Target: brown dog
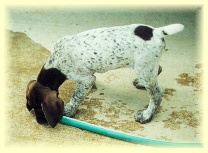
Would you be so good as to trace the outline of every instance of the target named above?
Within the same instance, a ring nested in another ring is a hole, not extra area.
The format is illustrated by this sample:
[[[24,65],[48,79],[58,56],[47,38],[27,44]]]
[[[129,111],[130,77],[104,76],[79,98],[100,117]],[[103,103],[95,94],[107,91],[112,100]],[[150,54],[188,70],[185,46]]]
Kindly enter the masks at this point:
[[[28,110],[31,111],[33,108],[34,110],[37,122],[41,124],[49,122],[47,123],[49,123],[51,127],[55,127],[62,117],[63,115],[64,108],[64,104],[62,100],[58,97],[58,92],[54,90],[51,90],[50,88],[39,83],[38,81],[33,80],[28,83],[28,84],[26,92],[26,98],[27,100],[26,105]]]

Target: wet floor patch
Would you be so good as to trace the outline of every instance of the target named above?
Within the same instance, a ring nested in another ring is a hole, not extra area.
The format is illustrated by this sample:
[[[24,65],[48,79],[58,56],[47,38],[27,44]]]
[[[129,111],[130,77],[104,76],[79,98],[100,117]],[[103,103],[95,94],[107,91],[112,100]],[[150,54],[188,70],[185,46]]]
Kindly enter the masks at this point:
[[[200,124],[198,117],[199,117],[199,112],[193,112],[186,110],[182,110],[178,111],[174,111],[170,114],[169,115],[166,120],[163,120],[164,124],[164,128],[170,128],[171,130],[175,130],[180,129],[182,125],[193,127],[195,128],[199,126]]]
[[[195,76],[192,76],[187,73],[181,73],[179,76],[179,78],[176,78],[177,83],[183,86],[191,86],[199,89],[200,87],[200,81],[201,73],[196,73]]]
[[[144,130],[144,126],[134,120],[133,117],[134,111],[126,107],[127,104],[122,101],[123,100],[113,101],[110,105],[102,104],[104,103],[103,98],[91,98],[87,97],[84,102],[80,107],[77,113],[75,118],[81,120],[94,124],[109,128],[113,128],[112,129],[130,133],[136,131],[140,130],[140,131]]]
[[[200,69],[201,69],[203,65],[201,64],[197,64],[196,63],[195,68]]]
[[[173,96],[176,91],[175,89],[171,88],[166,88],[164,89],[163,98],[164,98],[169,101],[171,97],[172,96]]]
[[[201,84],[202,72],[199,72],[194,75],[191,75],[187,73],[182,73],[178,75],[179,77],[180,78],[175,78],[176,82],[182,86],[190,86],[196,88],[197,90],[201,90]],[[202,64],[197,64],[196,63],[195,68],[201,70],[202,68]]]

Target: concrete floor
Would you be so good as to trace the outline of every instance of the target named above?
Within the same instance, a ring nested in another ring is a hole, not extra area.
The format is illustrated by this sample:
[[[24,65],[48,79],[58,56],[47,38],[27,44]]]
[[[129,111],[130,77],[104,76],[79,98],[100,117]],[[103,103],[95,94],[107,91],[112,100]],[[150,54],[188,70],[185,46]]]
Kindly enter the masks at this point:
[[[12,38],[16,37],[21,39],[20,43],[32,43],[34,49],[29,51],[25,48],[21,48],[14,50],[10,49],[11,54],[8,54],[8,59],[12,62],[19,61],[19,69],[29,60],[38,63],[33,73],[28,73],[34,65],[26,65],[28,71],[14,72],[8,71],[8,75],[18,75],[21,81],[19,82],[18,87],[14,85],[15,82],[10,81],[8,91],[10,95],[15,101],[8,104],[7,110],[10,114],[8,116],[7,144],[11,146],[28,144],[47,145],[55,144],[58,145],[81,145],[79,144],[88,145],[125,145],[129,146],[133,145],[101,136],[85,131],[59,124],[56,129],[45,128],[35,122],[35,118],[26,111],[24,97],[26,85],[28,81],[36,78],[41,67],[44,63],[49,55],[47,50],[52,51],[54,43],[63,36],[75,34],[89,29],[139,23],[148,24],[157,27],[163,26],[174,23],[179,23],[184,24],[185,28],[183,32],[165,38],[168,50],[164,52],[161,63],[163,70],[158,79],[165,93],[164,97],[158,112],[150,123],[146,124],[135,123],[133,116],[135,112],[147,106],[149,99],[146,90],[138,90],[132,85],[135,75],[133,69],[121,69],[115,70],[102,74],[96,74],[97,79],[96,83],[98,90],[92,93],[86,98],[84,103],[80,106],[79,110],[75,118],[91,123],[126,132],[150,138],[170,141],[185,142],[200,142],[202,139],[201,125],[202,113],[201,103],[202,89],[200,82],[203,67],[201,59],[200,36],[200,28],[199,26],[201,9],[196,7],[190,8],[179,8],[175,9],[169,8],[162,8],[110,7],[94,8],[96,7],[58,8],[16,8],[7,8],[7,28]],[[68,81],[60,89],[60,95],[65,102],[68,102],[72,93],[76,86],[73,81]],[[18,58],[22,56],[27,58],[30,51],[40,55],[35,56],[30,59]],[[14,116],[12,115],[16,111],[13,105],[18,105],[17,107],[25,113],[20,112]],[[35,50],[41,46],[46,47],[43,52]],[[50,134],[55,135],[55,141],[50,139]],[[16,122],[15,126],[9,123]],[[13,94],[14,90],[19,94]],[[10,31],[19,32],[23,33],[14,33]],[[21,118],[21,120],[16,120],[16,118]],[[71,139],[72,134],[75,138]],[[17,54],[21,50],[21,54]],[[31,41],[28,41],[30,37]],[[57,143],[54,142],[61,141]]]

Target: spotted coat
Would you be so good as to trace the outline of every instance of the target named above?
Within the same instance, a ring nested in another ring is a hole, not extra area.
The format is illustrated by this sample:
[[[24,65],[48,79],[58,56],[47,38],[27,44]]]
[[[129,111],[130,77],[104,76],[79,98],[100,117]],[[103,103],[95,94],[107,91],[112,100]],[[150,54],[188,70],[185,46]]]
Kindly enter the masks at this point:
[[[157,65],[162,54],[162,51],[165,45],[163,40],[161,38],[157,38],[151,37],[151,41],[145,41],[134,32],[136,28],[143,25],[133,24],[135,25],[121,26],[109,28],[103,28],[86,31],[73,36],[68,36],[61,39],[55,45],[53,54],[49,58],[44,67],[47,69],[52,68],[57,68],[70,79],[77,80],[77,75],[91,75],[96,72],[101,73],[114,69],[125,67],[129,67],[137,69],[137,62],[145,60],[147,62],[143,62],[143,66],[146,67],[145,63],[148,64],[149,69],[151,69]],[[150,59],[151,61],[146,60]]]

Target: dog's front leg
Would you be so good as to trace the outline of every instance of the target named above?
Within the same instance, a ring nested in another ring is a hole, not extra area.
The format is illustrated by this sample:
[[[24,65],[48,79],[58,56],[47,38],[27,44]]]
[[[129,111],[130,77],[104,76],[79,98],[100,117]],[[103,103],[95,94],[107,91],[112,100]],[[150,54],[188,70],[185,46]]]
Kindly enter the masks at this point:
[[[157,109],[160,104],[162,100],[162,93],[163,93],[161,88],[160,87],[157,82],[156,82],[151,85],[152,86],[147,86],[146,88],[149,94],[150,98],[150,102],[147,109],[142,110],[138,111],[136,115],[135,116],[135,120],[139,122],[144,124],[145,123],[150,122]]]
[[[90,91],[94,83],[96,78],[94,77],[96,76],[90,76],[86,77],[83,77],[77,81],[77,88],[75,92],[73,94],[69,103],[65,105],[64,111],[64,115],[70,117],[74,117],[79,106],[83,101],[88,92]]]

